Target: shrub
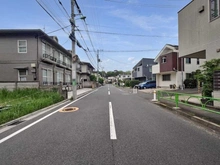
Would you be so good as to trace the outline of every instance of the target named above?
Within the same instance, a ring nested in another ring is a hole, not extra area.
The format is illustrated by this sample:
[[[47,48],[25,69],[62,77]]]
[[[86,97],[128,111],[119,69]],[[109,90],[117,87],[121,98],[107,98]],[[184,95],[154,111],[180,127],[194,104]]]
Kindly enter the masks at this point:
[[[190,79],[185,79],[184,82],[185,88],[196,88],[197,84],[197,80],[196,79],[188,78]]]

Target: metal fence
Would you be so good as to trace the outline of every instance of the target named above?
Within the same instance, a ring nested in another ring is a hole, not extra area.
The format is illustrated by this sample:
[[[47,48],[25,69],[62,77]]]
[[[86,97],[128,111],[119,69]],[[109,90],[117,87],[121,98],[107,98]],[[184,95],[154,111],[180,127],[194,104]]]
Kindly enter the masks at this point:
[[[181,104],[196,108],[201,110],[211,112],[220,115],[220,107],[217,107],[213,105],[216,104],[220,105],[220,98],[206,97],[204,97],[196,95],[182,93],[178,93],[165,91],[157,91],[157,98],[159,102],[162,99],[164,99],[174,103],[175,104],[175,108],[178,108],[179,106],[179,104]]]

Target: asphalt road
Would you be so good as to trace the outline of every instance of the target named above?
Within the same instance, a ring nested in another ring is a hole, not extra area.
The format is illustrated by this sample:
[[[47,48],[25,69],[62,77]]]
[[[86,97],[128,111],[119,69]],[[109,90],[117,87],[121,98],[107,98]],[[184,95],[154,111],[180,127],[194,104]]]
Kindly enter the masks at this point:
[[[68,105],[68,107],[78,107],[79,111],[69,112],[60,112],[55,109],[51,112],[37,118],[23,123],[15,127],[0,134],[0,164],[3,165],[161,165],[220,165],[220,142],[219,137],[214,135],[190,121],[172,113],[135,94],[123,90],[107,84],[106,86],[100,88],[89,95]]]

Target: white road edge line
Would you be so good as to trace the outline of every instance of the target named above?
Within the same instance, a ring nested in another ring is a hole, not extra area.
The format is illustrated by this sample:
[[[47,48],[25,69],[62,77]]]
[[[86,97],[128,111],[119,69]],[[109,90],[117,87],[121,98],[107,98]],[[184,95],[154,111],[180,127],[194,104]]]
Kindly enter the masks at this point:
[[[110,129],[110,139],[112,140],[116,140],[117,139],[115,126],[113,113],[112,104],[113,103],[109,102],[109,115]]]
[[[15,136],[29,128],[45,119],[54,114],[60,110],[66,107],[71,104],[73,104],[73,103],[78,101],[79,100],[80,100],[85,97],[93,93],[94,92],[98,91],[96,90],[92,92],[88,94],[87,94],[84,96],[78,99],[73,101],[57,110],[47,115],[32,123],[17,131],[9,135],[2,139],[0,139],[0,144]]]

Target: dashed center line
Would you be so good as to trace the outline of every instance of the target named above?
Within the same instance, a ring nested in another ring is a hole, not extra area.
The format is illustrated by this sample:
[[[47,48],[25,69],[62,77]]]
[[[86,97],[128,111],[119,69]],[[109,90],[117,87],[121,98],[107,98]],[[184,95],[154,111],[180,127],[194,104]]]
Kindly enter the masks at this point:
[[[110,91],[108,91],[108,95],[110,95]]]

